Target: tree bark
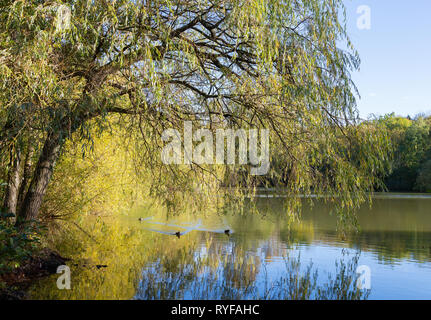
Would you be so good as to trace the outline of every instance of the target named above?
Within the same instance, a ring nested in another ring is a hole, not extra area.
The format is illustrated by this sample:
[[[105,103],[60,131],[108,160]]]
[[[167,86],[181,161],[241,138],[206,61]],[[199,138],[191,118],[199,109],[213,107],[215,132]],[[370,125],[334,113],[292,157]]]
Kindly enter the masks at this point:
[[[16,214],[17,208],[19,190],[21,178],[20,175],[21,155],[19,150],[17,147],[15,150],[11,150],[10,159],[10,167],[8,173],[8,178],[6,190],[4,200],[3,208],[7,213],[11,213]]]
[[[49,133],[46,139],[42,152],[36,165],[31,183],[18,214],[17,224],[36,219],[53,172],[54,167],[57,160],[58,159],[62,144],[62,138],[60,132],[53,133]]]
[[[18,206],[21,207],[23,201],[27,190],[28,184],[31,178],[32,160],[34,153],[34,147],[30,142],[29,144],[24,164],[23,174],[18,196]]]

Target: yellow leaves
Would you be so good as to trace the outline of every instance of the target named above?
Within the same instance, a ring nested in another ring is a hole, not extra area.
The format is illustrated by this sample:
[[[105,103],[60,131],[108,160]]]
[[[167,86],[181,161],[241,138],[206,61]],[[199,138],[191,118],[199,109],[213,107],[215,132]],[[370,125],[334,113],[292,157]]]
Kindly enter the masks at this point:
[[[1,64],[0,62],[0,75],[3,77],[10,77],[12,74],[12,70],[5,64]],[[3,85],[6,83],[4,82],[1,84]],[[1,63],[1,59],[0,57],[0,61]]]
[[[293,65],[293,60],[291,55],[289,55],[288,54],[287,59],[290,65]]]
[[[134,173],[133,163],[128,159],[128,155],[120,140],[107,133],[94,139],[94,152],[89,152],[83,160],[82,153],[87,147],[76,141],[68,142],[63,157],[57,165],[52,184],[49,189],[44,206],[44,211],[58,210],[60,214],[71,215],[94,214],[105,216],[111,214],[117,214],[129,210],[132,203],[141,199],[145,196],[145,191],[140,189]]]

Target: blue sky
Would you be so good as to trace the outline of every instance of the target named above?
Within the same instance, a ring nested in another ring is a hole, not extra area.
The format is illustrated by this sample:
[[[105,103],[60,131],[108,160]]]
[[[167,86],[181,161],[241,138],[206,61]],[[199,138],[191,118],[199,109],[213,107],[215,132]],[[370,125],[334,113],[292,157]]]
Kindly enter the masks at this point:
[[[359,53],[362,61],[360,71],[353,74],[353,79],[359,89],[361,96],[358,105],[361,117],[365,118],[370,114],[382,115],[388,113],[394,112],[398,115],[413,115],[423,112],[431,114],[431,0],[413,0],[409,1],[395,0],[344,0],[347,10],[348,28],[351,39]],[[362,5],[367,5],[371,10],[371,30],[360,30],[357,26],[357,19],[362,15],[357,13],[357,8]]]

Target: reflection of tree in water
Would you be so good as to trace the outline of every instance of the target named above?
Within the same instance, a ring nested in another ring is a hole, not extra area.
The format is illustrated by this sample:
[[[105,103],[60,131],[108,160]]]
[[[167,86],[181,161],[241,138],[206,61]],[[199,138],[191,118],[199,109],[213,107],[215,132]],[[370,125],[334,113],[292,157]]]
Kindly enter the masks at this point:
[[[232,287],[236,289],[247,288],[254,282],[256,281],[256,277],[261,264],[261,260],[259,256],[245,252],[243,248],[234,244],[230,253],[221,258],[223,259],[218,267],[221,268],[220,275],[225,280],[227,287]],[[212,259],[216,259],[221,257],[214,252]]]
[[[290,245],[295,244],[304,244],[311,245],[317,241],[330,244],[332,246],[342,247],[346,243],[353,248],[359,248],[364,252],[373,252],[380,261],[390,264],[396,262],[400,259],[412,259],[419,262],[431,262],[431,217],[429,213],[429,200],[405,199],[375,199],[371,209],[367,206],[363,206],[358,213],[360,229],[358,233],[349,233],[341,242],[339,235],[335,229],[336,217],[330,215],[331,205],[317,200],[311,208],[308,203],[304,202],[302,218],[300,222],[288,223],[283,207],[282,199],[272,198],[270,199],[258,199],[259,215],[255,216],[250,215],[247,219],[247,229],[253,232],[254,238],[244,234],[244,239],[240,239],[241,243],[246,246],[257,238],[265,241],[271,237],[278,237],[279,241]],[[244,217],[233,217],[234,226],[244,225]]]
[[[177,265],[177,271],[171,273],[163,264],[168,261],[161,261],[144,270],[135,299],[212,299],[216,300],[247,299],[297,300],[306,299],[343,299],[354,300],[367,299],[370,292],[357,290],[356,285],[357,276],[356,271],[359,254],[341,260],[336,263],[336,270],[325,282],[321,282],[317,272],[312,263],[305,266],[300,262],[300,257],[289,257],[285,259],[285,272],[277,279],[271,280],[263,275],[268,263],[254,253],[245,250],[239,246],[234,246],[227,252],[220,243],[210,242],[203,255],[196,255],[196,251],[190,251],[188,259],[179,261],[174,255],[168,265]]]
[[[334,274],[334,279],[338,279],[338,283],[317,284],[317,276],[313,268],[301,265],[299,258],[286,258],[286,268],[280,278],[266,279],[263,274],[269,263],[276,261],[276,257],[289,257],[286,242],[280,240],[280,230],[286,226],[275,227],[270,222],[264,227],[260,238],[236,231],[239,227],[240,219],[237,225],[232,224],[236,232],[228,238],[225,234],[215,234],[200,232],[193,232],[181,239],[171,236],[125,228],[120,224],[109,223],[109,225],[91,224],[85,225],[86,229],[90,230],[98,242],[91,241],[81,232],[66,232],[65,245],[71,242],[69,236],[78,237],[72,242],[80,244],[79,250],[71,250],[67,255],[73,257],[76,263],[82,257],[91,258],[94,264],[100,263],[107,264],[108,268],[101,270],[82,266],[72,267],[73,281],[73,290],[57,290],[54,278],[44,280],[32,288],[32,296],[41,299],[51,298],[58,299],[126,299],[133,297],[140,299],[227,299],[292,299],[337,298],[347,297],[364,298],[351,285],[355,276],[353,267],[346,272]],[[251,232],[258,226],[260,219],[244,226]],[[76,255],[71,254],[76,251]]]
[[[147,232],[138,228],[131,228],[125,227],[124,221],[119,222],[114,216],[108,224],[99,219],[88,219],[83,221],[82,227],[93,235],[91,239],[78,229],[61,229],[56,237],[56,249],[64,255],[73,259],[67,264],[71,267],[72,283],[72,290],[58,290],[56,283],[58,276],[57,274],[33,283],[29,290],[30,296],[34,299],[63,299],[67,300],[82,299],[96,300],[105,299],[130,299],[134,297],[141,277],[142,265],[153,265],[153,261],[161,261],[164,268],[163,273],[174,273],[179,271],[179,267],[173,263],[177,260],[187,264],[189,253],[195,251],[198,246],[196,241],[198,234],[189,234],[186,241],[179,241],[176,237]],[[97,264],[103,264],[109,266],[99,270],[93,266]]]

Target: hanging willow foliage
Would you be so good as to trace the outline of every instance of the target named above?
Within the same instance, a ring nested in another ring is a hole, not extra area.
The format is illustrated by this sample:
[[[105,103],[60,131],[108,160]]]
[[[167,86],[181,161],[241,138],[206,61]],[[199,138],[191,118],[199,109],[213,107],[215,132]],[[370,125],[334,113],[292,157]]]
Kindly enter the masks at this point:
[[[110,130],[110,125],[117,122],[123,129],[125,143],[133,144],[137,169],[144,168],[152,174],[154,194],[175,198],[175,190],[183,194],[196,192],[196,186],[210,195],[222,186],[252,188],[257,186],[282,185],[288,196],[288,211],[295,214],[298,203],[297,195],[324,194],[335,202],[342,222],[351,222],[351,211],[366,199],[366,193],[380,183],[379,175],[385,167],[388,140],[377,127],[359,122],[355,101],[356,91],[349,72],[359,67],[359,58],[346,33],[344,8],[341,0],[209,0],[80,1],[1,1],[0,17],[1,137],[0,143],[2,155],[7,158],[10,150],[21,149],[32,143],[38,150],[31,181],[19,211],[19,216],[24,219],[35,218],[64,143],[73,136],[75,141],[90,142],[95,131]],[[266,177],[252,177],[247,174],[249,167],[197,165],[167,166],[161,163],[160,154],[163,143],[160,137],[165,128],[175,128],[182,132],[184,121],[192,121],[197,126],[215,130],[219,128],[270,129],[271,170]]]

